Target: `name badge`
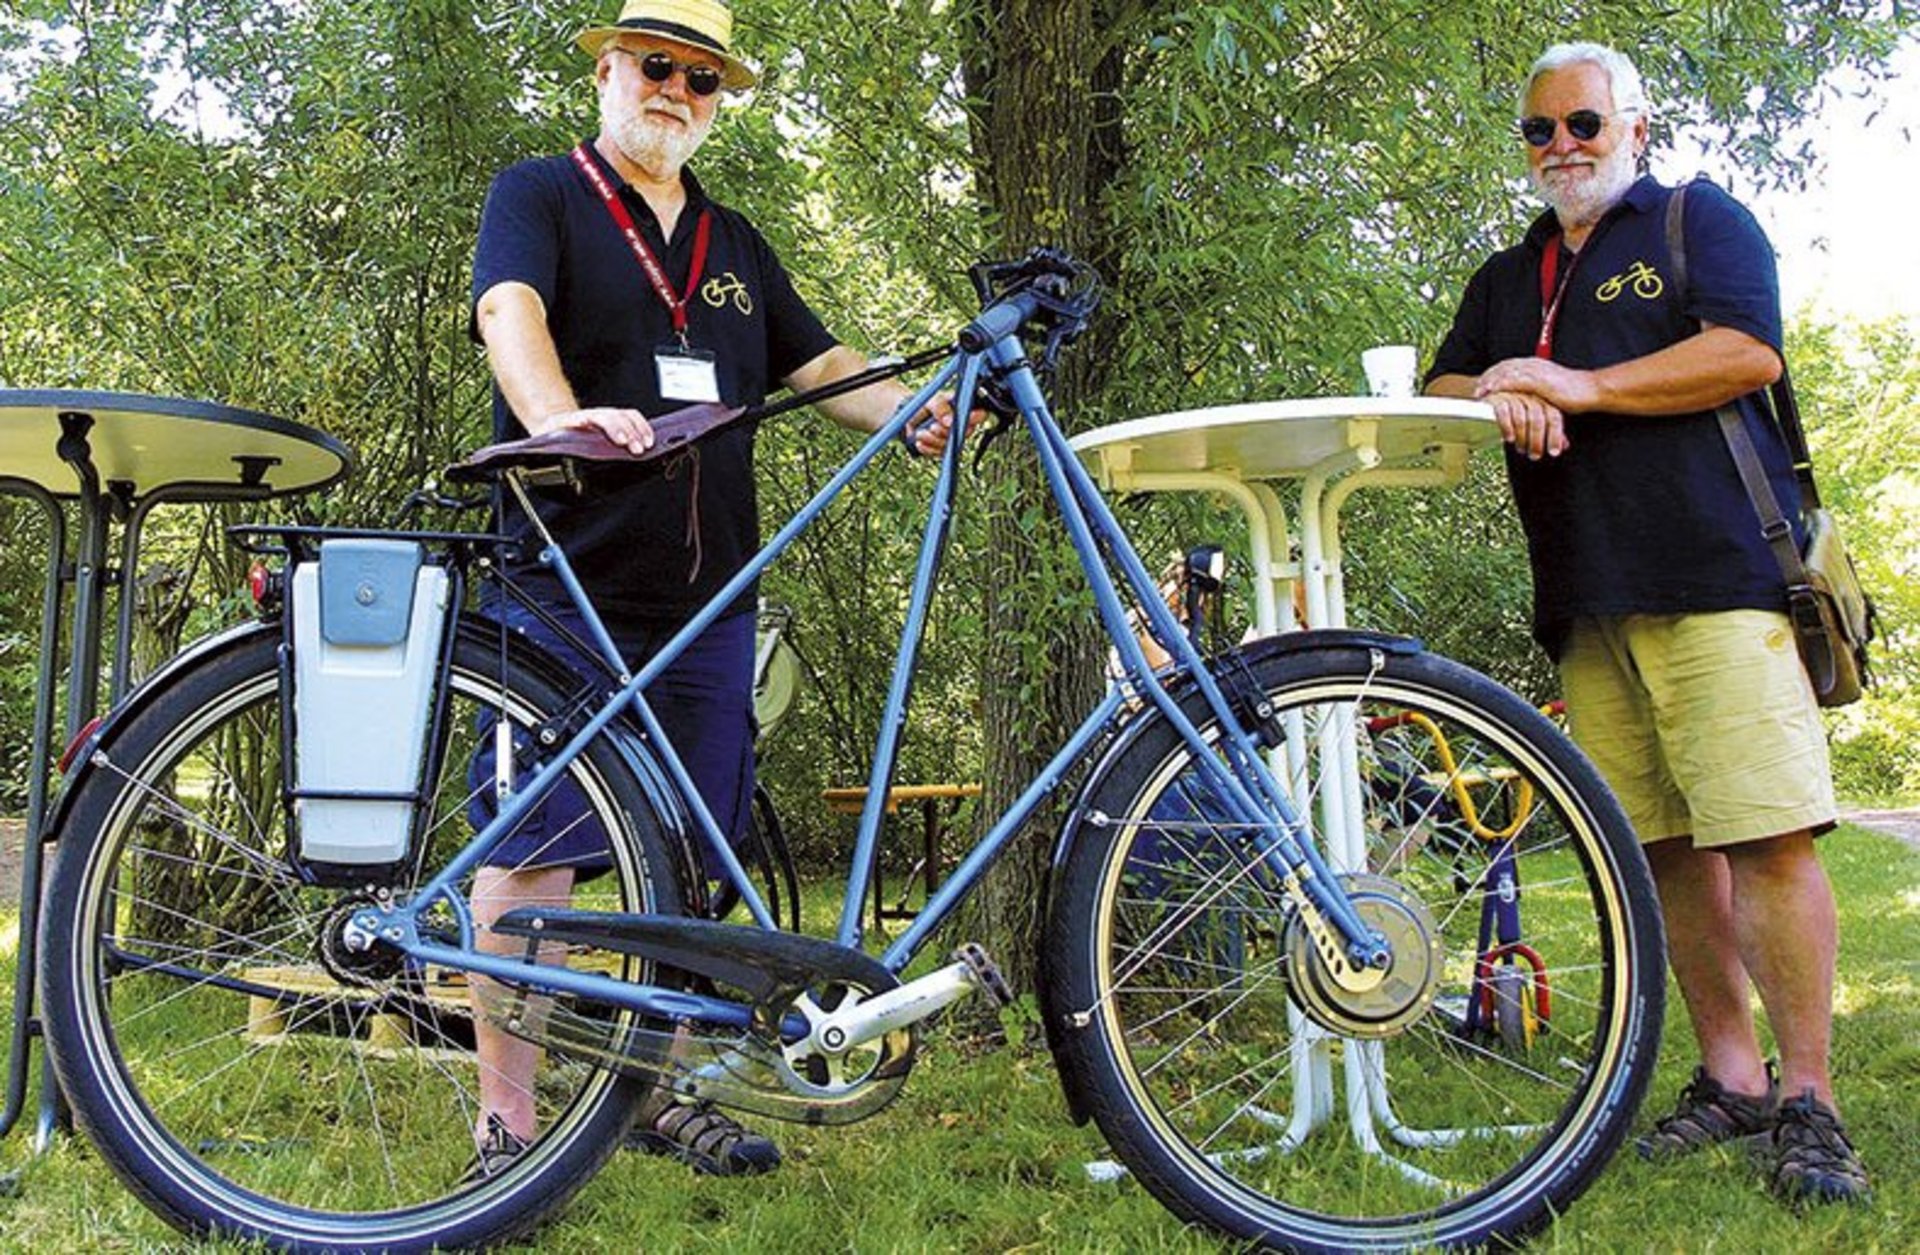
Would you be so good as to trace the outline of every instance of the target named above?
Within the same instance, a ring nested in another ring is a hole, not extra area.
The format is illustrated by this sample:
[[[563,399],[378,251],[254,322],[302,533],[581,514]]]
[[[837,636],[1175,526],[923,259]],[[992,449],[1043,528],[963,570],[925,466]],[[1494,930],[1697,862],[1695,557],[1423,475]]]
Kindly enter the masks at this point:
[[[675,344],[656,349],[655,356],[660,395],[667,400],[695,403],[720,401],[714,353],[685,348]]]

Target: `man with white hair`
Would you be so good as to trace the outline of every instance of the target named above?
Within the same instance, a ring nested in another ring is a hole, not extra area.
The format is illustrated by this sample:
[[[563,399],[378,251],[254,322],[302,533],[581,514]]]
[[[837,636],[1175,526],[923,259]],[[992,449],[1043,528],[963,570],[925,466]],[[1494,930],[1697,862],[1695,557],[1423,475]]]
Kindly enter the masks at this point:
[[[701,401],[751,407],[779,386],[810,389],[865,370],[866,357],[838,343],[801,299],[765,239],[744,216],[712,199],[687,165],[710,133],[723,93],[752,87],[756,76],[731,50],[731,11],[717,0],[628,0],[615,23],[586,28],[576,42],[594,61],[601,130],[569,154],[520,162],[497,176],[486,201],[474,263],[473,334],[485,345],[495,381],[494,426],[497,441],[560,429],[592,429],[637,453],[654,442],[648,417]],[[637,669],[742,568],[759,547],[751,424],[718,430],[666,475],[603,468],[586,472],[584,489],[537,492],[536,506],[589,593],[629,666]],[[746,824],[752,785],[753,590],[749,591],[649,688],[647,695],[722,831],[736,840]],[[513,906],[566,902],[576,877],[608,866],[603,832],[578,820],[574,800],[557,791],[476,875],[472,907],[483,928]],[[779,1163],[777,1148],[716,1110],[672,1102],[656,1091],[637,1118],[635,1143],[717,1174],[763,1172]],[[537,1134],[534,1084],[540,1049],[481,1024],[478,1171],[495,1172]],[[591,639],[532,542],[507,566],[510,577],[582,639]],[[875,431],[910,394],[891,380],[819,404],[838,424]],[[591,673],[593,665],[521,604],[497,598],[481,607]],[[952,413],[943,397],[908,440],[917,454],[944,448]],[[476,787],[475,824],[491,818],[491,794]],[[475,759],[476,782],[491,778],[490,750]],[[501,524],[530,538],[532,529],[511,510]],[[482,932],[482,945],[510,951],[517,943]]]
[[[1677,1107],[1637,1143],[1648,1158],[1667,1158],[1738,1138],[1764,1149],[1773,1189],[1797,1203],[1864,1199],[1868,1178],[1836,1114],[1828,1067],[1837,933],[1833,897],[1812,842],[1836,816],[1822,723],[1787,620],[1784,584],[1714,413],[1736,403],[1780,501],[1798,500],[1789,457],[1763,393],[1781,371],[1781,320],[1773,251],[1752,216],[1720,189],[1699,181],[1687,189],[1684,214],[1685,290],[1676,290],[1665,230],[1671,190],[1637,173],[1648,139],[1648,105],[1638,72],[1622,54],[1596,44],[1553,46],[1535,62],[1521,95],[1519,131],[1534,187],[1549,205],[1518,245],[1495,255],[1476,272],[1427,377],[1429,393],[1487,401],[1506,440],[1509,477],[1526,534],[1534,586],[1534,634],[1559,665],[1573,735],[1600,768],[1640,832],[1659,889],[1673,965],[1702,1058]],[[1763,1056],[1748,1003],[1757,988],[1780,1051],[1777,1083]]]

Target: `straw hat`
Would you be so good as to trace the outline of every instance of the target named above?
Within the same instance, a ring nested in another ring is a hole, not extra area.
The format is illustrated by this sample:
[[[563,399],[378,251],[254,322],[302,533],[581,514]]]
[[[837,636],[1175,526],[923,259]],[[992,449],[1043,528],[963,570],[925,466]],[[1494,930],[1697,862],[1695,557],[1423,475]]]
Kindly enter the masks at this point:
[[[648,34],[710,52],[722,60],[722,85],[729,90],[743,90],[754,85],[757,75],[730,51],[732,16],[728,6],[716,0],[626,0],[615,24],[588,27],[577,34],[576,45],[595,58],[612,38],[623,33]]]

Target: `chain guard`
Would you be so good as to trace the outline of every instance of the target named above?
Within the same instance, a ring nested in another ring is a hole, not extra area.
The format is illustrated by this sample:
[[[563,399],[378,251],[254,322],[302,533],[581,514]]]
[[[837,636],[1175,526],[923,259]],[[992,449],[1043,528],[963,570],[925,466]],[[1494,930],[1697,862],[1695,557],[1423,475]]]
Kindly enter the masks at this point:
[[[701,1034],[606,1005],[500,980],[478,982],[481,1010],[499,1028],[549,1049],[662,1085],[679,1094],[760,1116],[816,1125],[853,1123],[875,1114],[896,1097],[915,1061],[917,1043],[913,1029],[899,1029],[835,1055],[820,1050],[807,1038],[784,1042],[781,1027],[797,1015],[810,1027],[828,1012],[899,986],[898,978],[867,954],[818,939],[687,918],[523,908],[505,914],[494,926],[494,932],[528,939],[530,953],[542,943],[562,943],[649,959],[744,994],[752,1010],[751,1028],[737,1034]]]

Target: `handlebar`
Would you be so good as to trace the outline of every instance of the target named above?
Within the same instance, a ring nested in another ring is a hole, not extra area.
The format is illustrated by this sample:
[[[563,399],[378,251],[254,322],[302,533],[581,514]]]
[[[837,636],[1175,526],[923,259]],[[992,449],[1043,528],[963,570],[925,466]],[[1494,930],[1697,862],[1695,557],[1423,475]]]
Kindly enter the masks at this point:
[[[984,310],[958,334],[958,347],[969,353],[981,353],[1001,340],[1029,329],[1045,334],[1043,368],[1051,366],[1060,348],[1083,333],[1100,301],[1101,287],[1096,271],[1059,249],[1036,248],[1019,260],[979,263],[968,271]]]
[[[982,353],[993,344],[1019,331],[1040,310],[1037,298],[1029,292],[1021,292],[994,302],[959,332],[958,341],[960,347],[970,353]]]

